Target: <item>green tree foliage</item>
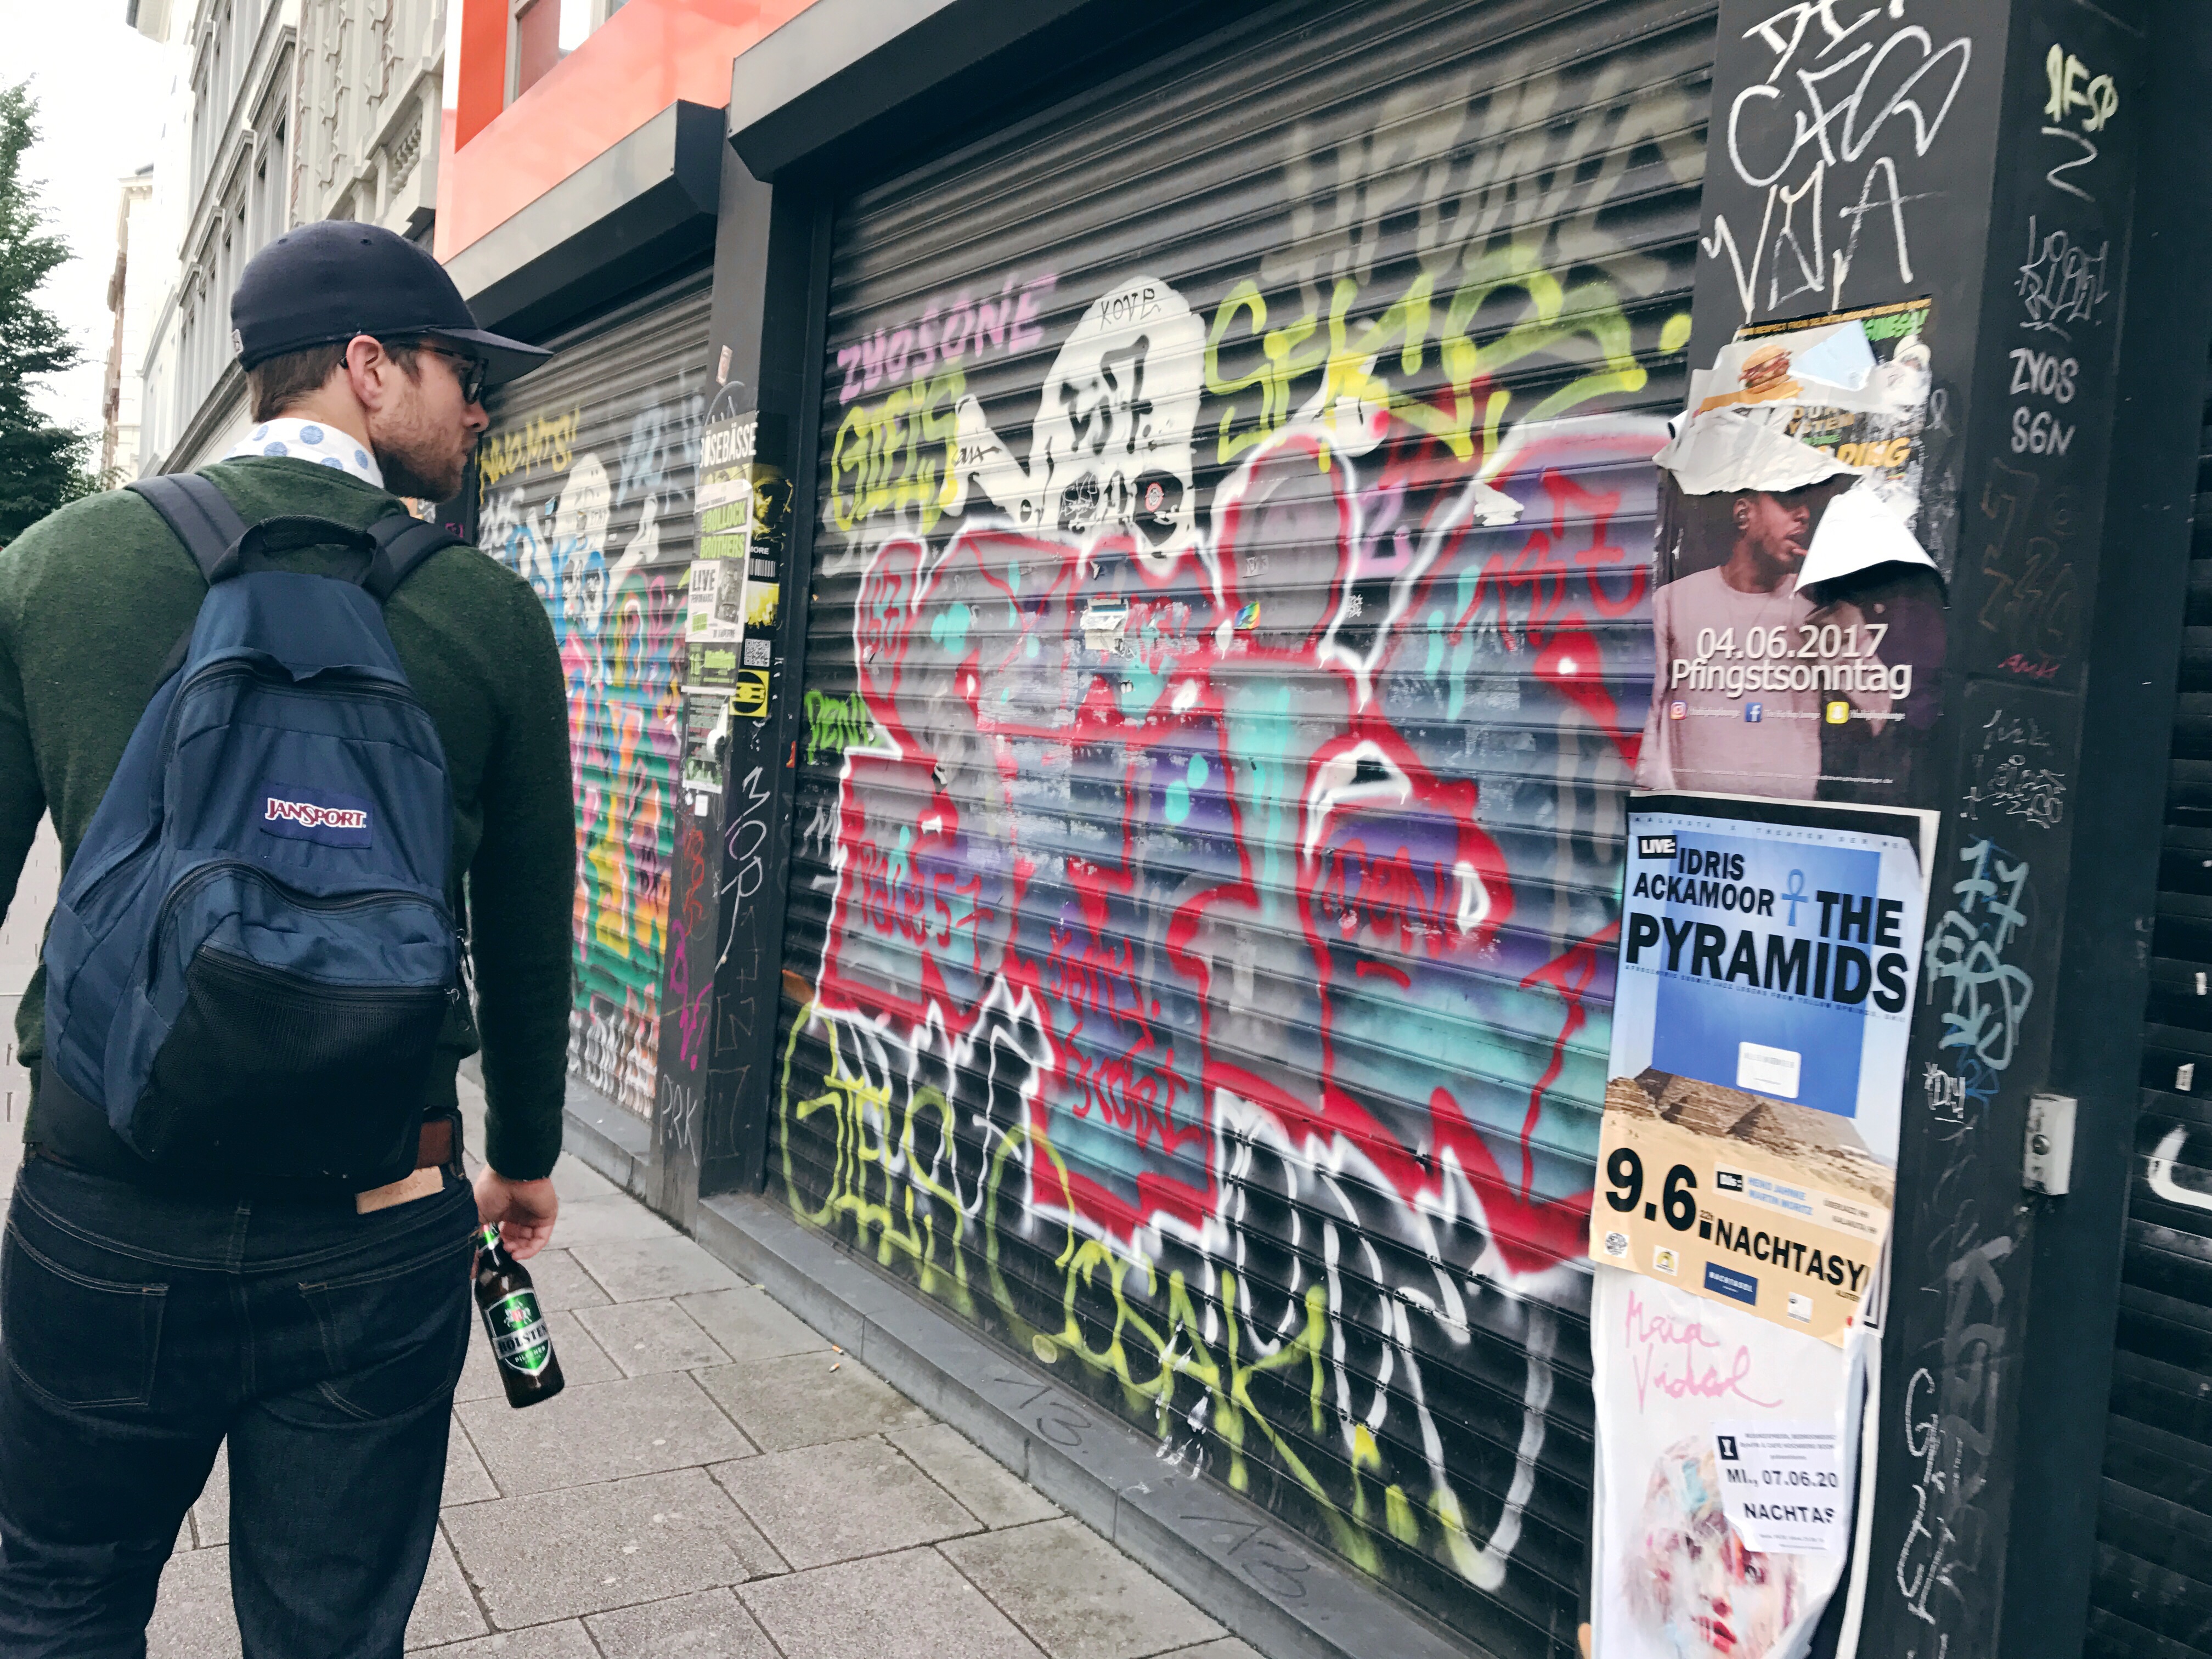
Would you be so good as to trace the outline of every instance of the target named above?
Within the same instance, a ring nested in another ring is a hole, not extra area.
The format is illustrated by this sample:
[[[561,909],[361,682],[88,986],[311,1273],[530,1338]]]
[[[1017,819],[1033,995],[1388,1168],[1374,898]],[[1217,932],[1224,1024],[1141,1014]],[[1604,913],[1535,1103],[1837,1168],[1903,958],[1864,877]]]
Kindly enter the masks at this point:
[[[0,546],[54,508],[99,486],[88,471],[92,441],[88,434],[52,424],[33,404],[33,381],[76,365],[81,353],[57,319],[34,299],[40,286],[70,255],[65,242],[46,231],[37,185],[21,178],[22,159],[34,141],[36,105],[25,83],[0,89]]]

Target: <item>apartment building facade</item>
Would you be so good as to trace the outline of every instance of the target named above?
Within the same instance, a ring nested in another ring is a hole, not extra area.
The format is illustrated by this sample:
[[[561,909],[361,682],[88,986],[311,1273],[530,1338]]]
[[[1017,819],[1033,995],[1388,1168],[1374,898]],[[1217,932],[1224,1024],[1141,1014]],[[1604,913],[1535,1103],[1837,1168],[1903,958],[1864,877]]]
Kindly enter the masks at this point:
[[[247,428],[244,379],[230,352],[228,301],[239,273],[254,252],[292,226],[331,217],[372,222],[418,240],[428,237],[434,214],[446,19],[440,0],[204,0],[157,8],[142,3],[132,13],[137,27],[184,46],[189,65],[177,117],[168,123],[155,191],[179,228],[142,362],[145,399],[140,465],[143,471],[185,471],[224,453]]]

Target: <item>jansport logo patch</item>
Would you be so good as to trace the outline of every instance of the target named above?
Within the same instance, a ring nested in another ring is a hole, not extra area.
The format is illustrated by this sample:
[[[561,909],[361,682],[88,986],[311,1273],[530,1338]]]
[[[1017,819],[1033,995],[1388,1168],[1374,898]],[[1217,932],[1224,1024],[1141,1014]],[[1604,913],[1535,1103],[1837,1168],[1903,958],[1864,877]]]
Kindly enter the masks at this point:
[[[367,848],[372,844],[372,808],[369,800],[337,792],[269,783],[262,787],[258,827],[266,833],[288,838],[308,840],[335,847]]]
[[[281,799],[272,796],[266,802],[266,816],[269,820],[283,819],[311,828],[325,827],[351,830],[367,830],[368,815],[364,810],[327,807],[310,803]]]

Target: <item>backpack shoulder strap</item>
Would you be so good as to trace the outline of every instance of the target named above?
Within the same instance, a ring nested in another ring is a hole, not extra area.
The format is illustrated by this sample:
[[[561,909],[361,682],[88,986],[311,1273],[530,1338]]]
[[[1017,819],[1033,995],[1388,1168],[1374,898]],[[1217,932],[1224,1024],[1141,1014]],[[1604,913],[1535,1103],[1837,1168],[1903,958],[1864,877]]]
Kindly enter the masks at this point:
[[[216,566],[248,529],[243,520],[214,483],[198,474],[174,474],[143,477],[125,486],[149,501],[191,552],[204,577],[212,582]]]
[[[378,550],[362,585],[380,605],[387,601],[393,591],[428,558],[445,547],[462,544],[460,538],[438,525],[424,522],[403,511],[386,515],[368,528]]]

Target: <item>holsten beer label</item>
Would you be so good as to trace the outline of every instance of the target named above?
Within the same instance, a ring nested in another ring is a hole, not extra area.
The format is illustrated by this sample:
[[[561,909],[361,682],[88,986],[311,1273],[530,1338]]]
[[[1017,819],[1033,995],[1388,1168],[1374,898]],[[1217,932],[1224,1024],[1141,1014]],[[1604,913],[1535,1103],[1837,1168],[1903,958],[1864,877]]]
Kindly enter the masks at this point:
[[[527,1376],[535,1376],[543,1372],[552,1357],[549,1327],[532,1291],[525,1291],[514,1292],[483,1311],[495,1358],[500,1364]]]

